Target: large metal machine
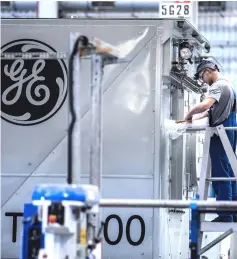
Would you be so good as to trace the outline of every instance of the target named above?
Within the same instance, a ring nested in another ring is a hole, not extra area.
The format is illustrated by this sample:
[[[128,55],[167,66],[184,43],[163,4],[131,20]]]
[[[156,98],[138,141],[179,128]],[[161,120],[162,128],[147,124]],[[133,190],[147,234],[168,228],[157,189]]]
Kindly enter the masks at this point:
[[[90,139],[91,119],[97,107],[90,104],[91,64],[87,59],[81,63],[80,98],[77,102],[80,107],[81,116],[80,120],[81,134],[78,144],[81,160],[76,162],[77,173],[73,182],[83,184],[91,183],[100,186],[102,198],[171,199],[187,199],[195,195],[197,185],[198,167],[200,161],[196,161],[196,151],[202,144],[200,136],[194,133],[171,140],[165,126],[165,121],[183,118],[186,111],[203,97],[205,89],[192,78],[197,64],[210,49],[208,41],[190,24],[185,20],[92,20],[20,20],[2,20],[2,57],[1,61],[2,85],[2,164],[2,234],[2,258],[18,258],[20,247],[20,234],[22,230],[20,223],[16,232],[17,217],[22,216],[23,204],[30,201],[34,184],[64,183],[67,178],[71,184],[72,177],[68,178],[67,155],[67,135],[69,118],[68,107],[68,65],[70,42],[70,34],[78,32],[87,36],[90,40],[94,37],[99,38],[117,47],[119,51],[119,57],[127,62],[112,64],[104,68],[102,87],[103,97],[102,130],[103,164],[91,158]],[[104,221],[103,258],[169,258],[173,256],[180,259],[186,259],[189,252],[189,213],[185,210],[127,208],[122,210],[106,208],[101,210]],[[21,57],[22,53],[35,56],[34,60]],[[103,168],[101,177],[94,173],[99,168]],[[97,150],[101,140],[97,139]],[[11,53],[18,53],[18,56],[11,56]],[[91,171],[93,162],[96,167]]]

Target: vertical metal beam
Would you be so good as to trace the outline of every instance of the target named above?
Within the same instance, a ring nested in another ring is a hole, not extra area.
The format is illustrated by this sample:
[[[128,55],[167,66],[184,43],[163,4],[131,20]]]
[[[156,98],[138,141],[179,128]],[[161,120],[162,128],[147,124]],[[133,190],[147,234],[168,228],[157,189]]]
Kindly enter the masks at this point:
[[[205,135],[204,146],[203,150],[204,150],[203,154],[201,170],[200,174],[199,187],[199,199],[202,200],[206,200],[207,198],[208,187],[209,183],[207,183],[206,178],[210,175],[207,175],[210,168],[210,161],[209,154],[210,144],[210,140],[211,136],[212,128],[208,127],[206,130]]]
[[[155,93],[155,104],[154,111],[155,127],[154,150],[154,167],[153,189],[154,199],[161,199],[161,176],[160,153],[160,148],[161,126],[160,122],[161,120],[161,113],[160,115],[161,107],[161,95],[162,73],[162,67],[163,67],[161,62],[162,58],[161,57],[162,53],[161,46],[161,31],[157,30],[156,35],[156,69]],[[152,259],[160,258],[161,245],[162,235],[160,228],[160,223],[162,220],[162,209],[157,209],[153,208],[153,221],[152,238],[153,236],[152,243]]]
[[[98,54],[94,54],[91,58],[92,84],[91,82],[91,134],[90,157],[90,184],[95,185],[101,190],[102,166],[102,152],[101,154],[102,146],[101,130],[102,122],[102,81],[104,61],[102,56]],[[95,236],[99,229],[100,222],[100,218],[101,212],[100,215],[96,214],[90,214],[89,217],[90,226],[88,226],[88,243]],[[102,255],[101,247],[101,243],[96,246],[95,252],[100,259]]]
[[[211,138],[212,128],[208,127],[205,132],[204,146],[203,149],[203,155],[201,168],[198,193],[199,193],[199,199],[202,200],[207,200],[209,187],[209,182],[206,181],[206,178],[210,176],[211,164],[210,158],[209,156],[210,142]],[[201,249],[203,236],[203,232],[198,229],[198,245],[197,250],[198,248],[198,254],[200,250]],[[203,214],[199,215],[199,217],[200,222],[205,220],[205,214]]]
[[[96,54],[92,56],[91,62],[92,66],[92,74],[91,97],[91,135],[90,158],[90,184],[97,185],[100,189],[101,183],[102,160],[101,153],[101,148],[102,144],[101,139],[101,134],[102,104],[102,79],[103,63],[102,56]]]

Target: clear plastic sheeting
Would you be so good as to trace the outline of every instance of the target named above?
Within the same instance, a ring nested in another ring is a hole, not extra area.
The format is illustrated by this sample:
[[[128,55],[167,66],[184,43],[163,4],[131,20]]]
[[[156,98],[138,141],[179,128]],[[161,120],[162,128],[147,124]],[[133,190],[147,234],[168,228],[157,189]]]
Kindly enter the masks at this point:
[[[191,123],[186,123],[188,122],[182,123],[176,123],[176,121],[174,120],[170,120],[166,119],[164,124],[171,139],[176,139],[182,135],[184,133],[185,133],[188,128],[192,128],[199,129],[205,128],[209,126],[208,120],[205,118],[200,120],[195,120]]]
[[[186,131],[187,127],[187,123],[180,123],[178,124],[174,121],[176,120],[172,120],[166,119],[164,124],[168,134],[169,134],[170,138],[173,139],[173,140],[178,138],[179,137]]]

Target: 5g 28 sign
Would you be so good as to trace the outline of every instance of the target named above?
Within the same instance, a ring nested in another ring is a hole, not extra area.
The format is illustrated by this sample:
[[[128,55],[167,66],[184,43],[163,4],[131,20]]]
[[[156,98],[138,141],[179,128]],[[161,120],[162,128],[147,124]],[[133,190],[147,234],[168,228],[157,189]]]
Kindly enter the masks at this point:
[[[192,7],[191,2],[185,1],[179,1],[181,2],[171,3],[167,3],[165,2],[160,4],[159,11],[160,9],[159,16],[162,18],[173,18],[184,17],[186,18],[191,16],[191,9]]]
[[[141,245],[145,238],[146,230],[145,222],[144,222],[143,218],[139,215],[133,215],[128,218],[127,221],[122,221],[121,217],[119,215],[115,214],[110,214],[112,215],[107,216],[105,220],[104,229],[104,239],[106,243],[113,246],[119,244],[123,237],[125,237],[125,239],[128,243],[129,244],[133,246],[137,246]],[[23,213],[19,212],[6,212],[5,215],[7,217],[11,217],[12,219],[12,229],[10,230],[12,234],[12,240],[8,241],[14,243],[19,242],[19,240],[17,240],[17,233],[20,229],[17,223],[18,221],[18,217],[22,219],[23,215]],[[136,220],[139,225],[140,225],[140,232],[136,237],[136,239],[132,237],[132,225]],[[113,228],[111,228],[111,224],[113,220],[115,222],[114,223],[118,225],[118,229],[116,226],[117,231],[113,231]],[[114,238],[112,240],[111,234],[113,233]]]

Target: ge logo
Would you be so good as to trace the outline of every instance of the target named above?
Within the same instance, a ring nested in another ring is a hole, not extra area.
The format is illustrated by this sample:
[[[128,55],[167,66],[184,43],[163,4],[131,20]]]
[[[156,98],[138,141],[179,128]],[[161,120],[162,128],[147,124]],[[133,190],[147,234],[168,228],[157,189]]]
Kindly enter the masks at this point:
[[[63,60],[41,59],[23,59],[7,60],[1,59],[1,115],[3,119],[13,124],[29,126],[41,123],[47,120],[57,113],[63,104],[67,94],[67,73],[66,66]],[[5,44],[1,49],[2,53],[13,52],[20,52],[24,53],[35,52],[44,52],[42,53],[56,52],[52,47],[40,41],[28,39],[21,39]]]

